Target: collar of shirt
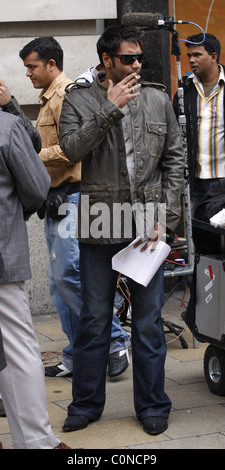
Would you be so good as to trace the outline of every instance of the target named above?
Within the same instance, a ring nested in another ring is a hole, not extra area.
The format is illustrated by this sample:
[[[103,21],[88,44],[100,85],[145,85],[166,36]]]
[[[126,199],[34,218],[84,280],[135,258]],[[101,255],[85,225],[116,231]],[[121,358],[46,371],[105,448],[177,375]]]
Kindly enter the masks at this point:
[[[224,69],[221,64],[218,64],[220,72],[219,75],[218,80],[217,82],[219,86],[222,82],[224,85],[225,80],[225,76]],[[192,80],[193,80],[193,83],[201,83],[201,81],[194,73],[190,73],[192,74],[188,76],[187,81],[188,82]]]
[[[43,101],[43,97],[46,100],[52,99],[51,98],[55,92],[56,88],[59,88],[63,82],[66,78],[66,76],[64,72],[61,72],[55,79],[48,88],[46,91],[42,90],[41,94],[39,96],[39,101]]]

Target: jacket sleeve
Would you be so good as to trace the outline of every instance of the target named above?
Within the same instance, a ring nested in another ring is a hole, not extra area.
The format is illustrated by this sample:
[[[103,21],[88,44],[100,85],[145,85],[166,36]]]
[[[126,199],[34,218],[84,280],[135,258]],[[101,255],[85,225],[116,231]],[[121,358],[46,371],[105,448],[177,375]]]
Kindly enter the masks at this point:
[[[50,102],[49,112],[51,111],[50,117],[54,123],[54,130],[55,134],[49,142],[50,144],[49,146],[45,146],[45,138],[43,137],[42,130],[44,131],[44,136],[49,130],[49,126],[43,126],[38,128],[42,137],[42,147],[40,153],[39,151],[39,156],[47,168],[48,167],[57,168],[61,167],[64,168],[73,165],[64,154],[60,146],[58,141],[59,125],[59,120],[61,112],[62,106],[63,97],[55,94],[53,103],[51,106],[51,99]],[[54,141],[54,144],[51,144],[51,140]],[[38,125],[38,127],[41,123],[41,119]]]
[[[62,149],[67,158],[72,162],[78,162],[85,158],[90,152],[101,144],[106,134],[111,127],[124,116],[123,112],[108,100],[105,100],[104,104],[85,119],[81,120],[75,105],[77,98],[81,102],[77,106],[85,106],[85,100],[81,101],[78,93],[72,91],[65,96],[62,107],[62,110],[59,123],[59,142]]]
[[[11,114],[19,116],[23,119],[24,126],[30,137],[32,141],[34,147],[37,153],[39,153],[41,149],[41,138],[38,132],[33,125],[29,118],[25,115],[15,97],[13,97],[11,101],[2,106],[2,110]]]
[[[46,200],[51,181],[47,171],[36,152],[20,118],[16,117],[12,127],[10,138],[9,154],[7,163],[14,180],[18,196],[21,201],[25,211],[36,211],[42,204]]]
[[[163,153],[161,160],[162,178],[163,198],[163,202],[166,203],[167,221],[167,228],[174,231],[179,222],[181,211],[181,192],[183,188],[184,180],[184,153],[181,135],[180,131],[172,105],[167,94],[166,99],[167,131],[167,135]]]

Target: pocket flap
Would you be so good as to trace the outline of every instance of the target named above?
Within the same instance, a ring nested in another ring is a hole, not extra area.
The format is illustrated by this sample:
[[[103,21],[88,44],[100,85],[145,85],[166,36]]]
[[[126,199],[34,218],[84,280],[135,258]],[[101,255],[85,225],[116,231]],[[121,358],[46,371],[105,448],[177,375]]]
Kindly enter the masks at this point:
[[[163,135],[167,134],[167,124],[165,123],[158,123],[148,122],[146,123],[148,131],[155,134],[159,135]]]
[[[51,115],[47,115],[45,116],[41,116],[40,120],[38,121],[38,125],[41,126],[50,126],[55,125],[55,121],[53,116]]]

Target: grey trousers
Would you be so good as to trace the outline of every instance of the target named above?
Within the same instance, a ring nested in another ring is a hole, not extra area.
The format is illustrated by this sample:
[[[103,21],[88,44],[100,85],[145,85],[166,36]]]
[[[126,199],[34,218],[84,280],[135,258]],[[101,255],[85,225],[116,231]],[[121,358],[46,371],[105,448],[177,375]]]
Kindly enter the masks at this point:
[[[60,442],[56,437],[51,427],[47,410],[47,405],[44,374],[44,368],[41,359],[39,344],[35,336],[32,321],[26,289],[25,282],[14,282],[8,283],[0,284],[0,323],[7,366],[0,373],[0,391],[5,409],[14,446],[15,449],[50,449],[56,447]]]

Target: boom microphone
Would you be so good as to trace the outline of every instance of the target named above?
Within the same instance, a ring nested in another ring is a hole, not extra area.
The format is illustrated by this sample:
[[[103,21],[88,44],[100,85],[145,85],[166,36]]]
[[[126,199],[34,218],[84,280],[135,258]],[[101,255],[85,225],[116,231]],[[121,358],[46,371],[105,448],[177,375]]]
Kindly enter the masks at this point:
[[[157,30],[163,28],[169,29],[174,24],[187,24],[190,22],[181,20],[175,21],[173,17],[164,17],[159,13],[128,13],[123,15],[121,19],[121,23],[128,26],[134,26],[139,27],[148,31]]]

